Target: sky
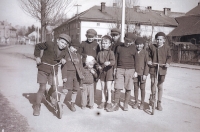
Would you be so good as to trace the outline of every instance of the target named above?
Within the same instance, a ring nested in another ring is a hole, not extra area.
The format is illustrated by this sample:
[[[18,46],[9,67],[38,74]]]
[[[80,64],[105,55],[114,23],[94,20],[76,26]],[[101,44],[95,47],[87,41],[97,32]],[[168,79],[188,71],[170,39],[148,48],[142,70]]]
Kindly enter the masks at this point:
[[[5,21],[5,20],[12,24],[12,26],[18,25],[23,26],[29,26],[33,25],[38,26],[40,25],[38,21],[34,19],[24,12],[23,11],[20,7],[19,0],[0,0],[0,21]],[[140,6],[152,6],[152,9],[155,10],[163,10],[164,7],[171,8],[172,13],[173,12],[181,12],[185,13],[187,12],[198,5],[198,2],[200,2],[200,0],[137,0],[137,2],[136,4]],[[73,16],[77,11],[77,7],[73,5],[79,4],[80,5],[78,9],[79,9],[79,13],[88,9],[95,5],[99,5],[100,7],[101,2],[106,2],[106,6],[112,6],[113,2],[115,2],[115,0],[73,0],[70,4],[68,9],[67,12],[67,17],[69,18]]]

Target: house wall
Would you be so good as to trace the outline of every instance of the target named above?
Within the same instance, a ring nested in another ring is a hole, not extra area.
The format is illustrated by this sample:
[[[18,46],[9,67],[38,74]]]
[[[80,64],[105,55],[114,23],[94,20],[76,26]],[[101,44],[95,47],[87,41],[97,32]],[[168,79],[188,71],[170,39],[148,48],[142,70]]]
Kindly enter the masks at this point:
[[[86,40],[86,31],[89,29],[95,29],[97,32],[97,39],[100,38],[105,35],[110,35],[110,30],[115,27],[115,25],[114,23],[102,22],[81,21],[74,20],[69,23],[62,25],[55,30],[54,35],[56,39],[60,33],[65,33],[69,35],[72,39],[76,39],[75,38],[80,40],[80,42]],[[134,32],[134,31],[137,27],[137,31],[141,34],[139,35],[144,36],[150,37],[152,33],[152,26],[150,25],[142,25],[136,26],[135,24],[131,24],[130,23],[128,32]],[[153,39],[154,41],[154,37],[157,32],[164,32],[166,35],[170,33],[175,27],[159,26],[154,26],[153,29]],[[125,32],[127,31],[127,26],[125,25],[124,33]]]

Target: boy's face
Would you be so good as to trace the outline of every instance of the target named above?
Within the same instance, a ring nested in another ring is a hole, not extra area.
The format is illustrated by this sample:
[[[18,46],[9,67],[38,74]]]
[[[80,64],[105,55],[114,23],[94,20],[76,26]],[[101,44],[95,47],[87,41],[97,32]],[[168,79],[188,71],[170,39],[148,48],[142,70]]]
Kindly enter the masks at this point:
[[[116,42],[117,42],[120,37],[120,34],[113,34],[111,35],[113,40]]]
[[[166,39],[162,36],[158,36],[156,39],[157,44],[158,46],[162,46],[164,44],[165,40]]]
[[[111,44],[110,40],[108,39],[103,38],[102,41],[102,48],[105,49],[109,49],[109,48]]]
[[[65,48],[67,48],[65,47],[69,45],[69,43],[64,39],[60,38],[58,39],[57,40],[57,44],[59,49],[61,50]]]
[[[124,44],[127,48],[128,47],[133,44],[133,39],[132,41],[127,39],[123,39],[125,40]]]
[[[138,51],[141,51],[143,49],[144,45],[145,44],[140,43],[142,44],[137,44],[136,47]]]
[[[93,69],[94,63],[93,62],[89,62],[88,64],[87,62],[87,67],[91,69],[92,67]]]
[[[87,41],[91,43],[92,42],[94,41],[95,36],[87,35],[86,34],[87,40]]]
[[[73,52],[77,52],[78,48],[79,47],[74,46],[70,46],[70,51]]]

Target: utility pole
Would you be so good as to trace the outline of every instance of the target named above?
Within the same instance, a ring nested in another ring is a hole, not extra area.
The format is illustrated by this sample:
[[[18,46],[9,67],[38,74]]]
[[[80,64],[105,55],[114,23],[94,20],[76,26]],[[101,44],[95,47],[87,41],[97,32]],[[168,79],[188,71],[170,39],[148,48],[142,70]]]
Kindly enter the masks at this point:
[[[77,11],[76,15],[78,15],[78,7],[82,5],[75,4],[77,5],[73,5],[76,6],[77,6]]]
[[[125,20],[125,0],[121,0],[123,1],[122,6],[122,17],[121,21],[122,19],[121,24],[121,42],[124,42],[124,34]]]
[[[77,5],[73,5],[77,7],[76,20],[76,36],[78,36],[78,34],[80,39],[80,35],[79,30],[80,30],[78,27],[78,23],[79,25],[78,20],[78,7],[82,5],[75,4]],[[78,37],[76,37],[76,38],[77,38]],[[79,39],[78,38],[78,40],[79,40]]]

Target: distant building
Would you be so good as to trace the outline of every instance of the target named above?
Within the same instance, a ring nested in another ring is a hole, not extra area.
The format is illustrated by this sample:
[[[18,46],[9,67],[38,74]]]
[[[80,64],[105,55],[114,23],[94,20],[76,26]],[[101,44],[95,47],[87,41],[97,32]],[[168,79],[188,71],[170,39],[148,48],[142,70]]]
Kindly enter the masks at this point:
[[[11,26],[11,24],[10,24],[6,21],[0,21],[0,44],[16,44],[17,40],[16,29]]]
[[[175,18],[178,23],[178,27],[177,27],[168,35],[171,36],[172,36],[174,41],[183,42],[190,42],[194,44],[200,44],[200,29],[199,31],[200,23],[200,3],[198,3],[198,5],[194,8],[192,9],[183,16]]]
[[[121,20],[121,8],[118,8],[114,2],[113,7],[109,7],[105,6],[105,2],[104,4],[102,1],[101,6],[94,6],[91,8],[79,14],[68,20],[56,28],[54,30],[54,36],[57,37],[61,33],[66,33],[71,36],[72,39],[78,39],[81,41],[87,40],[85,35],[87,30],[91,28],[95,29],[97,31],[98,35],[97,34],[97,39],[101,38],[103,35],[110,34],[110,29],[115,27],[120,26]],[[135,6],[132,8],[125,9],[129,12],[127,13],[126,14],[126,23],[124,31],[125,32],[129,31],[130,32],[135,32],[140,35],[149,37],[154,36],[157,32],[162,31],[166,33],[167,34],[171,32],[178,25],[174,17],[182,15],[184,15],[183,13],[179,13],[171,12],[170,8],[166,8],[169,10],[164,9],[162,14],[161,11],[156,11],[151,9],[153,8],[149,7],[143,7]],[[119,25],[116,24],[119,23]]]

